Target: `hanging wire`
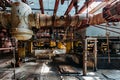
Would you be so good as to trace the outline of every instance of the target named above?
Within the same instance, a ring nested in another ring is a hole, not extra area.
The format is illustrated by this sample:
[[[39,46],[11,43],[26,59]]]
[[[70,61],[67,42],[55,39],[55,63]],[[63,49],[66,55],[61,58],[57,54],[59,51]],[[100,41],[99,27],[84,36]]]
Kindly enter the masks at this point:
[[[89,24],[89,20],[88,22],[89,18],[88,20],[89,15],[88,6],[88,1],[90,0],[85,0],[86,6],[87,7],[86,14],[87,24]]]
[[[49,0],[48,1],[48,9],[47,13],[49,16]]]

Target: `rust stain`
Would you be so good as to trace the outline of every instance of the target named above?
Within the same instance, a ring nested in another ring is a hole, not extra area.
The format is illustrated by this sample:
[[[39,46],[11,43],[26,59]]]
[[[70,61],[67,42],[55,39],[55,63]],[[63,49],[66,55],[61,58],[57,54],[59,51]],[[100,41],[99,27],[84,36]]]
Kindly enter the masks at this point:
[[[20,4],[20,2],[16,2],[12,5],[19,6]]]

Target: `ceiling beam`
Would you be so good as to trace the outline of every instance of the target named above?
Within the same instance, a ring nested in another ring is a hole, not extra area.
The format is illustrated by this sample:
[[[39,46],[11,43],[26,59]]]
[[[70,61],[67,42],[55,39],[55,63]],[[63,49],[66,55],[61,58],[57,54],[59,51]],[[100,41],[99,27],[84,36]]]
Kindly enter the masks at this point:
[[[42,14],[44,14],[44,9],[43,4],[43,0],[39,0],[40,9]]]
[[[66,0],[61,0],[61,4],[64,4],[64,1]]]
[[[71,10],[73,7],[78,7],[76,3],[77,3],[81,0],[72,0],[66,11],[64,15],[68,15],[68,14]]]
[[[85,3],[82,7],[78,12],[78,14],[81,14],[86,8],[87,10],[87,6],[90,6],[94,1],[95,0],[90,0],[86,2]]]
[[[73,7],[74,0],[72,0],[65,13],[64,14],[64,15],[68,15],[68,14],[71,10]]]
[[[58,8],[59,4],[59,0],[55,0],[55,3],[53,15],[56,15]]]
[[[25,3],[26,3],[26,0],[20,0]]]

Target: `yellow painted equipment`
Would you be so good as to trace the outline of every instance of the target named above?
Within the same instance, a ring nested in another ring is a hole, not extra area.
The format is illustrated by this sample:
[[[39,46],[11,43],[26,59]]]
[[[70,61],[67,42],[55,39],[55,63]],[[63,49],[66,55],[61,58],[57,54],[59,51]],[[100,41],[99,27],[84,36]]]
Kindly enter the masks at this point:
[[[66,53],[69,53],[72,48],[72,42],[66,42]]]
[[[58,48],[61,49],[65,49],[66,47],[65,46],[62,42],[58,42]]]
[[[28,44],[28,50],[31,54],[32,52],[33,46],[33,42],[31,41],[29,41]]]
[[[76,48],[77,47],[82,45],[82,42],[80,41],[76,41],[75,44]]]
[[[50,47],[55,47],[56,46],[56,42],[54,41],[50,41]]]
[[[42,46],[40,47],[44,46],[44,42],[36,42],[37,47],[38,46]]]
[[[18,47],[18,55],[20,58],[24,58],[26,54],[25,53],[26,50],[25,47]]]
[[[24,58],[26,55],[26,50],[25,43],[22,41],[18,41],[18,57],[20,58]]]

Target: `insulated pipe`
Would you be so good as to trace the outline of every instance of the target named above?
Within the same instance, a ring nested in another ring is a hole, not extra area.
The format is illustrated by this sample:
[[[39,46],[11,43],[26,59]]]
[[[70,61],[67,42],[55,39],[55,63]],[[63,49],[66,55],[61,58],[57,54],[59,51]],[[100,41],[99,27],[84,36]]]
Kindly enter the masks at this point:
[[[28,23],[28,15],[32,13],[32,11],[30,7],[26,4],[22,2],[16,2],[12,4],[11,17],[11,26],[12,24],[11,32],[12,36],[18,39],[19,40],[27,40],[31,38],[33,34],[32,29],[31,31]]]
[[[82,24],[83,25],[82,23],[81,25],[82,21],[86,20],[86,14],[77,14],[73,16],[68,15],[60,16],[51,16],[44,14],[37,13],[33,14],[32,15],[32,11],[30,7],[26,4],[22,2],[16,2],[12,4],[12,11],[11,15],[6,16],[6,14],[2,13],[0,13],[0,21],[1,25],[6,26],[6,24],[10,24],[12,25],[11,32],[13,36],[14,37],[15,37],[19,40],[27,40],[31,38],[33,34],[32,30],[29,29],[33,26],[35,26],[37,28],[51,26],[49,27],[54,26],[58,27],[63,26],[78,26],[79,23],[80,25],[81,23],[80,28]],[[100,24],[106,22],[106,18],[104,18],[104,15],[103,16],[101,12],[100,14],[94,15],[91,17],[89,16],[87,20],[89,20],[89,25],[93,25]],[[111,10],[110,12],[115,9],[116,10],[118,11],[113,14],[116,15],[114,14],[119,15],[120,15],[118,12],[119,10],[119,4],[118,2],[116,6],[114,5],[111,6],[112,9],[109,10]],[[104,11],[102,12],[104,13]],[[87,24],[86,22],[85,24]]]
[[[89,22],[88,20],[89,25],[97,25],[107,22],[103,17],[102,13],[98,13],[100,14],[92,15],[93,16],[89,17]]]
[[[7,26],[4,24],[8,24],[8,22],[11,21],[10,24],[12,25],[11,29],[11,33],[14,38],[15,36],[17,40],[27,40],[31,38],[33,34],[32,30],[30,30],[31,26],[34,26],[38,28],[42,27],[53,26],[77,26],[78,23],[82,21],[82,20],[86,18],[86,15],[80,14],[79,14],[72,16],[67,15],[61,16],[51,16],[43,14],[38,13],[32,14],[32,11],[30,7],[26,4],[22,2],[16,2],[12,4],[12,8],[10,18],[10,21],[9,18],[5,18],[7,17],[3,15],[3,13],[0,14],[1,15],[0,18],[0,23],[1,21],[2,25]]]
[[[38,13],[32,14],[32,11],[30,7],[26,4],[22,2],[16,2],[12,4],[11,17],[11,26],[12,24],[11,32],[13,36],[14,37],[15,37],[19,40],[27,40],[31,38],[33,34],[32,30],[30,30],[31,26],[35,26],[37,28],[51,26],[75,26],[84,19],[86,18],[86,15],[80,14],[79,14],[72,16],[67,15],[61,16],[51,16],[43,14]],[[69,25],[66,25],[67,24]]]
[[[29,17],[30,26],[37,26],[39,28],[40,27],[55,26],[59,27],[60,26],[75,26],[79,23],[84,19],[86,19],[86,15],[84,14],[77,14],[73,16],[68,15],[60,16],[52,16],[44,14],[37,13],[35,14],[30,14]],[[68,23],[67,25],[65,24]],[[54,26],[53,24],[54,22]]]

